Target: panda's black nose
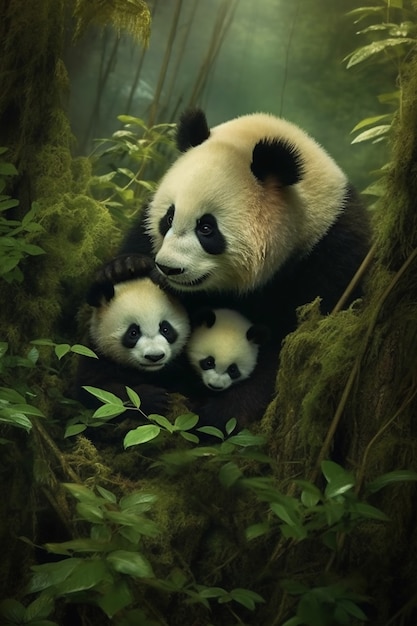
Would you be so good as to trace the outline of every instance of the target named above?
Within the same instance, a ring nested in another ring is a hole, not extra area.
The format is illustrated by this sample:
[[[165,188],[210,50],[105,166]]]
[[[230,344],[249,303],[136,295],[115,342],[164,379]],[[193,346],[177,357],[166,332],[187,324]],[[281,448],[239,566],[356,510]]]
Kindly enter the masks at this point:
[[[165,355],[164,353],[160,353],[158,354],[146,354],[145,357],[148,360],[154,363],[156,363],[162,359]]]
[[[181,268],[172,267],[156,263],[157,266],[160,271],[161,272],[167,276],[177,275],[183,273],[185,269]]]

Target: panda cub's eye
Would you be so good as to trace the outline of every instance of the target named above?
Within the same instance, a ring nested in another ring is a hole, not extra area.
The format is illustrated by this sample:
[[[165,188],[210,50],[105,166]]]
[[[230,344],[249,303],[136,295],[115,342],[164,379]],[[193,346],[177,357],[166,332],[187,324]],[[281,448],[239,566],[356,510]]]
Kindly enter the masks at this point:
[[[241,374],[238,366],[234,363],[235,364],[232,364],[228,367],[227,372],[232,380],[238,380],[236,379],[240,378]]]
[[[129,348],[133,348],[137,343],[140,337],[140,329],[138,325],[132,322],[128,328],[122,338],[122,342],[123,346]]]
[[[209,356],[205,358],[200,360],[199,364],[202,370],[206,371],[207,370],[214,369],[215,365],[215,359],[211,356]]]

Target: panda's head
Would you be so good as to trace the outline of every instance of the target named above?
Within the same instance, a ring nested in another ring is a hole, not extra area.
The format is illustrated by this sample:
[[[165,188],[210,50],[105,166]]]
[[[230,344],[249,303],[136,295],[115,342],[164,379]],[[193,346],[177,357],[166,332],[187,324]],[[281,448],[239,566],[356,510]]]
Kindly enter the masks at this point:
[[[198,109],[183,116],[178,126],[178,147],[183,152],[163,177],[148,209],[146,227],[151,239],[157,267],[166,277],[171,288],[180,291],[234,291],[245,293],[265,284],[290,257],[307,254],[327,231],[342,209],[346,183],[345,175],[321,147],[297,126],[268,114],[255,114],[239,117],[209,130],[204,113]]]
[[[196,326],[192,332],[186,348],[187,354],[190,362],[202,380],[205,386],[215,391],[221,391],[249,377],[256,366],[258,355],[259,345],[267,339],[267,330],[263,327],[253,324],[247,319],[236,311],[229,309],[205,309],[198,312]]]
[[[188,317],[182,306],[149,277],[140,277],[113,285],[111,281],[95,284],[88,302],[94,307],[90,322],[90,336],[97,351],[118,364],[149,372],[159,371],[181,352],[189,336],[190,328]]]

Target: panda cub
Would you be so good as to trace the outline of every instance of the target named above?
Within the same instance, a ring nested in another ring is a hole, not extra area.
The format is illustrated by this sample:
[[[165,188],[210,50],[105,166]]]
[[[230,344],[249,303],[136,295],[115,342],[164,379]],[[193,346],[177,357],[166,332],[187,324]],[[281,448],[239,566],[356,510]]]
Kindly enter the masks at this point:
[[[81,387],[88,386],[98,387],[113,393],[124,400],[128,399],[125,387],[130,386],[140,397],[142,411],[146,413],[166,413],[169,407],[169,392],[179,391],[182,383],[182,353],[190,332],[190,325],[187,313],[180,303],[163,289],[163,282],[151,259],[145,256],[136,256],[133,267],[116,259],[100,270],[87,295],[87,302],[93,307],[89,324],[89,345],[99,358],[81,357],[77,376],[80,401],[93,409],[98,404],[94,397]]]
[[[187,355],[191,364],[206,387],[216,392],[225,390],[231,386],[248,378],[255,368],[258,359],[259,345],[267,340],[267,329],[258,325],[254,325],[246,318],[237,311],[229,309],[212,309],[206,308],[199,313],[196,327],[192,332],[186,348]]]

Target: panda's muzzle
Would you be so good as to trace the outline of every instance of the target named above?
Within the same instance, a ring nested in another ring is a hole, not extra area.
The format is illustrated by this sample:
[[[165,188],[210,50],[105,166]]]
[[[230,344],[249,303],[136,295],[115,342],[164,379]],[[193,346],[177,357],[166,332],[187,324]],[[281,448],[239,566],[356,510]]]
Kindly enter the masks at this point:
[[[156,265],[160,272],[167,276],[171,276],[178,275],[184,273],[184,268],[179,268],[168,266],[162,264],[156,263]]]

